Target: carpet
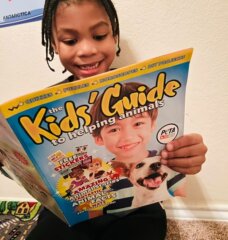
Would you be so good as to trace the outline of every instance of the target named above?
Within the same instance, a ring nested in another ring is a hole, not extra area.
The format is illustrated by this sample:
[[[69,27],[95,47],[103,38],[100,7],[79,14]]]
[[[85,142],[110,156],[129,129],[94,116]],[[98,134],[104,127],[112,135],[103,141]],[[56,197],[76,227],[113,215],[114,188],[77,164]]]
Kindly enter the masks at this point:
[[[228,222],[226,221],[217,221],[195,220],[184,220],[168,219],[168,228],[166,240],[228,240]]]

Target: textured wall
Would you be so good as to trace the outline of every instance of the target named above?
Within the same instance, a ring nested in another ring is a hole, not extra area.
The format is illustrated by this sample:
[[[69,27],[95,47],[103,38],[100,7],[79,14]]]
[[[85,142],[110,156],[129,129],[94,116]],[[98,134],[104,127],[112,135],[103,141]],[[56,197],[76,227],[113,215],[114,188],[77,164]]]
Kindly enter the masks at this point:
[[[228,117],[228,34],[228,0],[202,0],[198,1],[178,0],[132,0],[128,1],[114,0],[119,13],[121,29],[121,39],[122,53],[113,66],[121,66],[149,58],[185,48],[194,47],[194,52],[190,67],[189,80],[187,88],[185,129],[185,133],[198,132],[202,134],[209,149],[207,156],[207,161],[198,175],[188,177],[188,198],[170,201],[166,205],[179,209],[197,209],[201,211],[209,210],[223,212],[228,220],[228,195],[227,186],[228,178],[226,146],[228,133],[227,123]],[[3,29],[0,29],[0,64],[1,68],[0,75],[1,86],[0,103],[11,98],[49,85],[65,77],[61,73],[62,69],[57,61],[53,65],[59,69],[54,73],[50,72],[44,60],[44,51],[40,43],[40,22],[36,22]],[[26,193],[0,175],[0,197],[28,197]]]

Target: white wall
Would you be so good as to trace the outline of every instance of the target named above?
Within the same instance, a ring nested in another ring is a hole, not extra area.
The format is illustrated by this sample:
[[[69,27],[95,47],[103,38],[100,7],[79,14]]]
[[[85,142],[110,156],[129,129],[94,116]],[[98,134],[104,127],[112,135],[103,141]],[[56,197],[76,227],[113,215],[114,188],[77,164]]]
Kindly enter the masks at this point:
[[[227,184],[228,180],[227,161],[227,142],[228,130],[227,126],[228,114],[228,28],[228,0],[203,0],[197,1],[181,0],[144,0],[140,2],[136,0],[125,1],[119,0],[114,0],[119,14],[121,29],[121,39],[122,53],[115,63],[116,67],[132,63],[185,48],[194,47],[194,52],[190,67],[189,80],[187,88],[185,129],[185,133],[196,132],[201,133],[208,147],[207,160],[199,174],[194,176],[188,176],[188,197],[184,199],[175,199],[165,204],[175,210],[167,211],[171,216],[228,219],[228,197]],[[50,72],[44,60],[44,49],[40,43],[40,22],[0,29],[0,78],[1,84],[0,103],[16,96],[45,87],[64,78],[68,74],[62,75],[62,68],[58,62],[53,65],[59,69],[54,73]],[[30,196],[7,179],[0,175],[0,198],[26,198]]]

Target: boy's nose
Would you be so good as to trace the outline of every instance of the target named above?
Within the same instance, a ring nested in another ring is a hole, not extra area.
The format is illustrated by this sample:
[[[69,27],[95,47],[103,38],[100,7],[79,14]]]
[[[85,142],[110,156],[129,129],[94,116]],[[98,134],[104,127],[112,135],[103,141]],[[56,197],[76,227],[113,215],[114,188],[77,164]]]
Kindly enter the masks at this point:
[[[124,127],[126,128],[122,130],[122,139],[131,139],[135,134],[134,130],[130,127],[128,126],[126,127]]]
[[[92,41],[88,40],[83,40],[79,42],[78,41],[77,48],[77,55],[80,57],[93,55],[97,53],[97,48],[96,46]]]

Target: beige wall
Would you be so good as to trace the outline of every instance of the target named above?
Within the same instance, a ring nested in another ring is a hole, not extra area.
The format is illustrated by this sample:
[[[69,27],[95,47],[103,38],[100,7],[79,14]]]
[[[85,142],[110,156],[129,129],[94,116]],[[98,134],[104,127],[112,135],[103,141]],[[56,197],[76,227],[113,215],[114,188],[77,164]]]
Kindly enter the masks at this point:
[[[185,48],[194,47],[194,52],[190,67],[189,80],[187,88],[185,123],[185,133],[198,132],[202,134],[209,149],[207,156],[207,161],[198,175],[188,177],[188,197],[184,199],[175,199],[165,204],[173,209],[167,212],[172,216],[224,219],[228,220],[228,193],[227,189],[228,173],[227,144],[228,130],[227,126],[228,118],[228,29],[228,0],[203,0],[197,1],[181,0],[132,0],[128,1],[114,0],[119,13],[121,29],[121,39],[122,53],[113,66],[121,66],[149,58]],[[0,103],[16,96],[45,87],[66,77],[61,73],[62,69],[57,61],[53,64],[58,69],[55,74],[48,70],[45,62],[44,50],[40,43],[40,22],[0,29],[0,76],[1,86]],[[0,176],[0,198],[29,198],[27,194],[15,184]]]

